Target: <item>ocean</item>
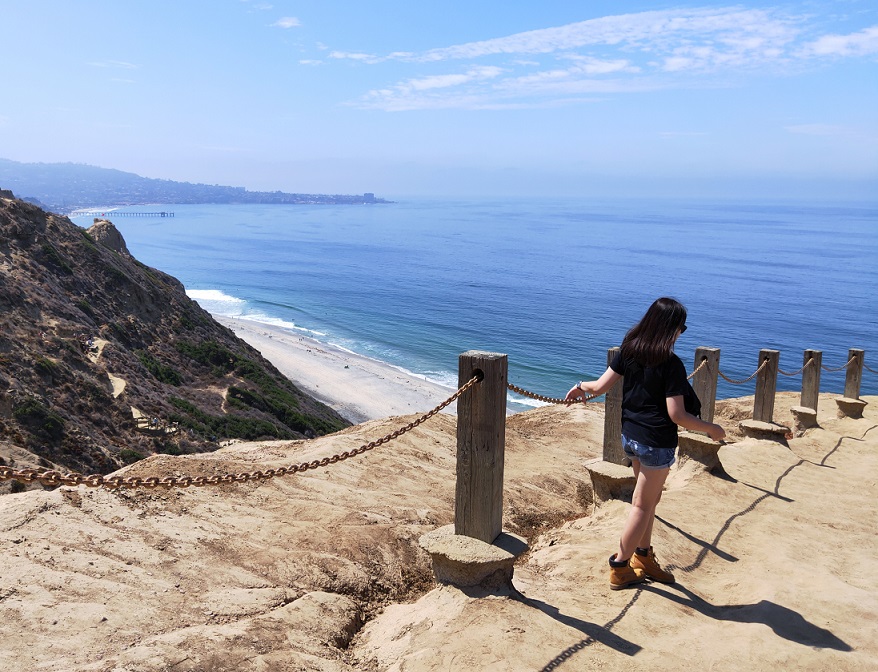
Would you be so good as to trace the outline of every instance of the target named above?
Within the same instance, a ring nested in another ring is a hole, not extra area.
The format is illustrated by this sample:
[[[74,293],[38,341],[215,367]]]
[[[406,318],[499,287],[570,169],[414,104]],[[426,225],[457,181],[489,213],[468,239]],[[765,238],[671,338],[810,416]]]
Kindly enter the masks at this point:
[[[651,200],[519,199],[406,199],[379,205],[170,205],[121,208],[115,212],[173,211],[174,217],[126,217],[107,212],[137,260],[177,277],[190,295],[211,313],[262,321],[365,355],[452,388],[456,387],[458,354],[473,349],[507,353],[511,383],[545,396],[562,397],[577,380],[597,378],[606,368],[607,349],[616,345],[657,296],[673,296],[688,306],[688,328],[675,349],[691,372],[697,345],[721,348],[720,370],[732,379],[743,380],[756,370],[760,348],[780,350],[780,368],[790,373],[802,367],[803,349],[822,349],[825,368],[845,365],[850,348],[864,348],[866,366],[878,369],[878,204],[825,204]],[[734,386],[720,379],[718,398],[753,395],[756,381]],[[843,393],[845,372],[822,372],[821,391]],[[864,370],[861,394],[878,394],[878,375]],[[778,390],[800,390],[801,376],[779,376]],[[95,214],[70,216],[80,226],[89,226]],[[511,395],[515,409],[538,403]]]

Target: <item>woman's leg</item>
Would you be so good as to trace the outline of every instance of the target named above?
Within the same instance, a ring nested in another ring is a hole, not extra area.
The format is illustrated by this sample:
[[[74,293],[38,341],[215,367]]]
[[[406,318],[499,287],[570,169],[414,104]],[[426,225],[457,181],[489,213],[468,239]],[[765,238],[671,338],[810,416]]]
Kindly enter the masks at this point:
[[[635,468],[637,479],[632,501],[632,506],[624,529],[620,538],[619,550],[616,556],[616,560],[625,560],[629,559],[638,545],[648,548],[649,544],[643,545],[643,539],[650,540],[656,507],[661,497],[662,489],[670,470],[669,468],[657,469],[641,469]]]
[[[648,526],[641,537],[637,546],[644,549],[649,549],[651,546],[651,541],[653,526],[655,519],[655,512],[662,495],[663,489],[659,489],[658,498],[653,507],[653,514],[649,518]]]

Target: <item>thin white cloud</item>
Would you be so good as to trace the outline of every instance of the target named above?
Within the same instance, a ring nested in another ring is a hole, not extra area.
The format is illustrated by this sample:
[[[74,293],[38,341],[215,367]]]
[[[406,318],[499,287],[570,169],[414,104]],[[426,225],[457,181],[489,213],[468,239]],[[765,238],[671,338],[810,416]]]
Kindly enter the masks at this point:
[[[323,64],[323,61],[318,59],[302,59],[297,62],[301,65],[319,65]]]
[[[724,50],[735,52],[759,50],[770,44],[785,44],[792,40],[798,32],[795,20],[775,12],[757,9],[752,10],[703,8],[704,9],[654,11],[604,17],[561,26],[519,33],[504,37],[429,50],[414,58],[420,61],[436,61],[465,58],[470,59],[503,54],[547,54],[586,47],[605,46],[634,48],[646,51],[668,51],[683,42],[702,40],[717,44]]]
[[[136,69],[140,66],[123,61],[107,60],[108,61],[91,62],[88,64],[94,67],[104,68],[127,69]]]
[[[502,73],[502,69],[497,67],[481,67],[471,69],[465,73],[431,76],[419,79],[410,80],[401,87],[412,90],[419,91],[456,86],[475,80],[485,80],[494,78],[498,76]]]
[[[287,29],[300,26],[301,24],[300,20],[295,17],[282,17],[273,23],[272,26]]]
[[[422,73],[373,90],[353,105],[391,110],[460,107],[484,109],[543,106],[553,98],[568,101],[592,100],[590,95],[686,86],[719,86],[730,76],[745,73],[788,72],[801,67],[807,58],[833,56],[859,56],[878,53],[878,26],[847,35],[826,35],[815,38],[814,17],[776,8],[707,7],[621,14],[417,52],[364,53],[333,50],[329,57],[373,66],[390,62],[414,64]],[[458,72],[430,73],[430,69],[452,61],[470,62]],[[473,76],[478,68],[494,68],[488,77]]]
[[[372,64],[379,63],[387,59],[370,54],[352,52],[332,51],[328,56],[329,58],[341,60],[347,59]]]
[[[820,56],[838,56],[842,57],[863,56],[878,53],[878,26],[872,26],[861,31],[846,35],[831,34],[823,36],[805,46],[804,53],[809,55]]]
[[[590,75],[600,75],[621,72],[626,72],[633,73],[640,72],[640,67],[632,65],[630,61],[626,59],[614,59],[612,60],[600,59],[589,56],[574,55],[566,57],[577,65],[571,70],[573,72]]]

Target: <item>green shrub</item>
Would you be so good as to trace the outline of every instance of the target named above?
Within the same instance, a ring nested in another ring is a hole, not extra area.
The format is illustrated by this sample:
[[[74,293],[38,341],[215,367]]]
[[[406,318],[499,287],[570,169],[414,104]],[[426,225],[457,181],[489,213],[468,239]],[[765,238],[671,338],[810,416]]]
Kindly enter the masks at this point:
[[[294,438],[294,434],[285,428],[279,427],[265,420],[230,415],[214,416],[202,411],[186,400],[176,397],[170,397],[169,402],[182,412],[178,414],[172,414],[169,419],[173,422],[177,422],[180,427],[191,429],[205,438],[216,440],[220,438],[238,438],[246,440],[254,440],[268,436],[279,439],[289,439]]]
[[[75,306],[81,310],[82,312],[90,317],[94,317],[94,313],[93,309],[88,301],[84,299],[80,299],[75,302]]]
[[[36,360],[34,368],[40,375],[50,377],[56,377],[59,372],[59,368],[57,364],[51,360],[45,357],[40,357]]]
[[[99,254],[99,251],[95,241],[84,229],[81,232],[83,239],[83,243],[87,250],[91,253],[95,254]]]
[[[64,434],[64,422],[63,418],[46,407],[36,398],[29,398],[16,406],[13,410],[13,416],[21,423],[31,427],[35,427],[44,430],[52,439],[59,440]]]
[[[163,364],[148,352],[143,350],[138,350],[135,354],[144,366],[155,378],[161,382],[175,386],[180,386],[182,382],[182,375],[174,369],[168,366]]]
[[[47,260],[67,274],[73,274],[73,270],[57,250],[50,243],[44,243],[41,249]]]
[[[134,463],[145,458],[143,455],[137,451],[125,448],[120,451],[119,456],[121,460],[124,464],[129,465]]]
[[[204,365],[213,367],[215,375],[222,376],[234,370],[239,360],[238,356],[223,346],[213,341],[205,341],[197,344],[181,341],[176,344],[177,350],[182,354]]]

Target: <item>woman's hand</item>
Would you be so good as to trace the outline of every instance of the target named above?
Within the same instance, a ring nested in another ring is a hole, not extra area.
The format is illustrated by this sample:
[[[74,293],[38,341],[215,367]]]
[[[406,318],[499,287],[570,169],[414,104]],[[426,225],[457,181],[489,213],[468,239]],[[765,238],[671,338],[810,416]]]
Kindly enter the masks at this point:
[[[707,422],[686,412],[683,395],[673,396],[666,399],[669,416],[672,422],[685,429],[692,431],[705,433],[714,441],[721,441],[725,438],[726,434],[725,430],[720,425]]]
[[[723,427],[717,424],[710,423],[710,427],[707,429],[707,433],[710,438],[715,441],[719,442],[724,440],[726,436],[726,433]]]
[[[566,395],[565,400],[575,400],[586,395],[578,383],[576,387],[575,385]]]

